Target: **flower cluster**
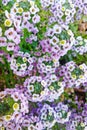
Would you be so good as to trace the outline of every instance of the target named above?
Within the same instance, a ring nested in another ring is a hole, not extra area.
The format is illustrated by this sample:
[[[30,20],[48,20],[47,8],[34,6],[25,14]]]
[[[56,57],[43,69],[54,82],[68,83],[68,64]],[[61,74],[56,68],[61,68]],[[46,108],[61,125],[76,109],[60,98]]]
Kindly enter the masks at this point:
[[[12,58],[11,56],[9,63],[10,61],[10,67],[16,75],[20,76],[24,76],[23,77],[30,74],[30,72],[33,70],[34,66],[35,61],[36,63],[36,58],[35,57],[31,57],[28,53],[24,53],[19,51],[19,52],[13,55],[12,54]]]
[[[11,129],[15,127],[15,124],[17,124],[16,128],[18,129],[17,126],[18,128],[21,122],[21,117],[24,117],[22,116],[29,112],[29,105],[27,99],[24,95],[22,91],[15,88],[13,89],[7,89],[4,91],[0,92],[0,101],[1,99],[0,106],[0,125],[1,129],[3,127],[7,129]]]

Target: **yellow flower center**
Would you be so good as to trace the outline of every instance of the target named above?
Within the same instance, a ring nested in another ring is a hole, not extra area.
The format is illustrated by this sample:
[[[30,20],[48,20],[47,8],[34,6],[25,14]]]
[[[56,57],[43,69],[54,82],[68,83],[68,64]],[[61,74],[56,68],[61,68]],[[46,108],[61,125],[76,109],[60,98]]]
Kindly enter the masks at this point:
[[[62,45],[63,45],[67,42],[65,40],[61,40],[60,43]]]
[[[82,121],[81,123],[81,127],[85,127],[85,125]]]
[[[75,79],[76,79],[76,75],[72,75],[72,78]]]
[[[49,90],[54,90],[54,87],[52,86],[48,87],[51,89]]]
[[[22,13],[23,12],[23,8],[19,7],[21,8],[18,8],[18,13]]]
[[[20,63],[17,63],[18,68],[20,65]]]
[[[62,82],[58,82],[58,86],[61,86],[62,84]]]
[[[18,103],[14,103],[13,106],[13,110],[19,110],[19,104]]]
[[[27,60],[28,59],[24,57],[23,60],[23,62],[26,62]]]
[[[1,127],[1,130],[5,130],[5,127]]]
[[[19,3],[15,3],[16,7],[20,6],[19,5]]]
[[[34,6],[35,2],[34,1],[30,1],[30,5],[33,6]]]
[[[82,41],[78,44],[83,45],[83,42]]]
[[[41,95],[44,95],[46,93],[43,91],[41,91]]]
[[[82,75],[79,76],[80,80],[81,79],[85,77]]]
[[[6,115],[5,118],[6,121],[9,121],[11,119],[11,115]]]
[[[78,67],[81,69],[83,69],[83,66],[81,65]]]
[[[12,21],[10,19],[6,19],[4,24],[6,25],[4,26],[10,27],[12,25]]]
[[[70,30],[67,31],[68,35],[72,35],[72,31]]]
[[[62,11],[65,11],[65,7],[62,7]]]

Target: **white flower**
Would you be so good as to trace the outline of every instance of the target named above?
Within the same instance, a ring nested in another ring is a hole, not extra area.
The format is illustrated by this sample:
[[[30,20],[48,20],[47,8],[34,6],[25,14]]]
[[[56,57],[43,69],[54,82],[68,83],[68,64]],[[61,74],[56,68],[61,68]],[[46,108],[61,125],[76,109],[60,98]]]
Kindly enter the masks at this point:
[[[15,64],[16,66],[16,59],[12,59],[11,62],[11,64]]]
[[[81,122],[81,127],[85,127],[85,123]]]
[[[79,36],[78,35],[77,40],[83,40],[81,36]]]
[[[87,0],[84,0],[85,5],[87,2]]]
[[[15,15],[17,12],[17,7],[13,6],[10,11],[11,14]]]
[[[45,113],[42,113],[41,116],[41,120],[46,120],[47,116]]]
[[[1,92],[0,93],[0,99],[3,99],[6,95],[7,94],[3,91]]]
[[[55,0],[49,0],[49,4],[54,4]]]
[[[60,34],[62,30],[60,26],[56,24],[57,25],[54,25],[53,29],[55,34]]]
[[[29,125],[28,130],[35,130],[35,126],[33,125]]]
[[[32,70],[33,69],[33,65],[31,65],[33,64],[29,65],[28,70]]]
[[[75,38],[72,36],[70,39],[72,45],[75,44]]]
[[[24,64],[21,64],[21,69],[19,70],[26,70],[27,66],[25,62]]]
[[[6,9],[5,11],[5,15],[7,19],[14,19],[14,17],[15,17],[13,13],[9,13]]]
[[[19,99],[19,94],[20,93],[16,92],[11,96],[14,100],[15,101],[17,102]]]
[[[68,35],[73,36],[73,32],[71,30],[67,30]]]
[[[41,85],[45,87],[47,84],[48,83],[44,80],[42,80],[41,83]]]
[[[71,11],[68,9],[66,9],[65,14],[66,15],[70,15]]]
[[[34,15],[35,14],[40,11],[39,10],[37,7],[33,6],[30,8],[30,13]]]
[[[75,67],[73,64],[71,64],[66,67],[70,70],[68,71],[73,71]]]
[[[47,71],[50,71],[51,70],[51,66],[49,65],[47,65],[46,68]]]
[[[30,20],[31,16],[30,17],[30,12],[23,12],[23,19],[26,20]]]
[[[85,40],[83,41],[87,43],[87,39],[83,39]]]
[[[52,82],[56,81],[57,79],[56,75],[51,75],[50,78]]]
[[[50,42],[52,45],[56,45],[59,41],[59,40],[55,35],[50,41]]]
[[[15,43],[13,43],[9,42],[7,45],[7,50],[9,51],[13,51],[15,46]]]
[[[35,2],[31,0],[29,1],[31,6],[34,6],[35,4]]]
[[[29,85],[27,86],[29,93],[30,91],[30,93],[34,91],[34,86],[33,85]]]
[[[39,23],[40,21],[40,16],[36,14],[36,16],[35,14],[32,18],[33,23]]]
[[[83,129],[86,130],[87,130],[87,126]]]
[[[39,94],[33,94],[32,99],[35,101],[37,101],[39,97]]]
[[[54,30],[51,28],[49,28],[47,32],[47,36],[48,36],[52,37],[54,34]]]

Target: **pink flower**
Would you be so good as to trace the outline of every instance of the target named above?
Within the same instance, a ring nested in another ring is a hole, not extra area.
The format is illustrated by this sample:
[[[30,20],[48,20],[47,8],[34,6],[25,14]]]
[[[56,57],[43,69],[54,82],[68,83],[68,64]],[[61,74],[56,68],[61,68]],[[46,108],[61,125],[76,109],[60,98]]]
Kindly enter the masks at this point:
[[[9,40],[13,40],[14,35],[17,35],[16,31],[12,28],[9,28],[9,29],[5,31],[5,35]]]
[[[9,42],[7,45],[7,50],[9,51],[13,51],[15,46],[15,43]]]
[[[30,20],[31,16],[30,17],[30,12],[23,12],[23,19],[26,20]]]
[[[16,124],[20,122],[18,121],[20,121],[22,117],[22,113],[18,112],[14,112],[14,114],[12,116],[12,120],[16,120],[15,121]]]
[[[19,96],[20,96],[18,92],[14,92],[11,96],[15,101],[18,101],[19,100]]]
[[[6,44],[7,39],[4,37],[0,37],[0,47],[4,47],[7,46],[7,42]]]
[[[36,14],[37,15],[34,15],[32,19],[33,23],[35,23],[35,24],[40,22],[40,16]]]
[[[0,99],[2,99],[6,96],[6,92],[5,91],[1,91],[3,92],[0,92]]]
[[[16,42],[14,43],[18,45],[20,42],[20,36],[18,35],[14,35],[13,37],[13,41]]]

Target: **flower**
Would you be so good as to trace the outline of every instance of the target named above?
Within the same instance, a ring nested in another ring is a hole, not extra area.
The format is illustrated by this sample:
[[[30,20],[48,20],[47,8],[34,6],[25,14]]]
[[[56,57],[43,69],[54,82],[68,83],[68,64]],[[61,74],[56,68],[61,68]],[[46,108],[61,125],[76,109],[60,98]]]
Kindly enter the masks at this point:
[[[12,21],[10,19],[6,19],[4,23],[4,24],[6,27],[10,27],[12,25]]]
[[[9,42],[7,45],[7,50],[10,51],[14,51],[15,45],[15,43],[13,43]]]
[[[53,37],[50,41],[51,44],[54,45],[58,44],[59,40],[56,36],[53,36]]]
[[[38,6],[31,6],[30,9],[30,13],[34,15],[38,12],[39,12],[39,8],[36,7]]]
[[[35,24],[40,22],[40,16],[36,14],[32,17],[33,24],[34,22]]]
[[[6,95],[7,94],[3,91],[1,92],[0,93],[0,99],[3,99]]]
[[[45,80],[42,80],[41,83],[41,85],[45,87],[47,84]]]
[[[17,8],[17,12],[21,14],[23,12],[23,8],[19,7],[21,8]]]
[[[32,85],[27,86],[28,88],[28,90],[30,93],[34,91],[34,86]]]
[[[65,7],[62,7],[62,11],[65,11]]]
[[[7,115],[4,117],[5,121],[7,121],[11,120],[11,115]]]
[[[73,34],[71,30],[67,30],[68,35],[73,36]]]
[[[65,10],[65,15],[70,15],[71,11],[68,9]]]
[[[47,32],[47,36],[48,36],[52,37],[54,34],[54,30],[51,28],[49,28]]]
[[[55,24],[53,28],[55,34],[60,34],[62,30],[60,26],[56,24]]]
[[[87,125],[84,129],[85,130],[87,129]]]
[[[60,45],[65,45],[66,44],[66,40],[62,40],[58,43],[60,43]]]
[[[1,127],[1,130],[5,130],[5,127]]]
[[[22,15],[24,20],[30,20],[31,19],[30,12],[23,12],[23,14]]]
[[[34,125],[30,125],[28,128],[28,130],[35,130],[35,126]]]
[[[70,76],[74,79],[78,78],[75,76],[77,75],[75,75]]]
[[[18,103],[14,103],[13,105],[13,109],[14,111],[18,111],[19,109],[19,104]]]
[[[17,34],[17,32],[13,29],[15,28],[9,28],[9,29],[5,31],[5,35],[9,40],[13,40],[15,34],[16,36]]]
[[[7,39],[4,37],[0,37],[0,47],[4,47],[7,46]]]

